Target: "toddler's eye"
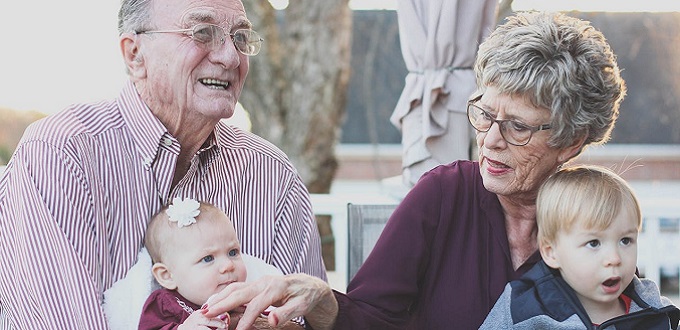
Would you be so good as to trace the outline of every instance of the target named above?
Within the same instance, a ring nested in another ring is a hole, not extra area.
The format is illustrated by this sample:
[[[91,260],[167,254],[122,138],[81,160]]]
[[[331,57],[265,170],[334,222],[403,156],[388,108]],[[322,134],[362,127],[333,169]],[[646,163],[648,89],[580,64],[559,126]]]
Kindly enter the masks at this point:
[[[629,237],[625,237],[621,239],[621,244],[625,246],[629,245],[633,243],[633,239]]]
[[[588,242],[587,241],[586,246],[592,248],[596,248],[600,246],[600,244],[599,240],[592,240]]]
[[[204,262],[210,262],[214,260],[214,257],[212,255],[208,255],[202,258],[203,263]]]
[[[228,252],[229,257],[234,257],[238,255],[239,253],[240,252],[236,249],[233,249]]]

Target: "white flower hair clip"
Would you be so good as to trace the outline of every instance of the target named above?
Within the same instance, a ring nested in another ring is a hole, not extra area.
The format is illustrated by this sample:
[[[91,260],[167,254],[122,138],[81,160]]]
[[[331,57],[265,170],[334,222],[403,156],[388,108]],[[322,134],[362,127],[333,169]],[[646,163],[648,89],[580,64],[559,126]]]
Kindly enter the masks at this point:
[[[200,212],[199,208],[201,203],[193,199],[187,198],[183,200],[179,197],[175,197],[172,202],[169,206],[166,212],[171,222],[177,222],[178,227],[181,228],[196,223],[196,218]]]

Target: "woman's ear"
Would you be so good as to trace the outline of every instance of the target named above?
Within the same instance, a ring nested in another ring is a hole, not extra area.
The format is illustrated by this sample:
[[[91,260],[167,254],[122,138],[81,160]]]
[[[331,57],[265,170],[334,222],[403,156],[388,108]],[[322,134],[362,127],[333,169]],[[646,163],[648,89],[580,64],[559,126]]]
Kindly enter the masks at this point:
[[[539,250],[542,258],[546,264],[550,267],[554,269],[560,269],[559,259],[551,243],[541,242],[539,245]]]
[[[177,285],[173,279],[172,275],[170,271],[166,265],[162,263],[155,263],[152,267],[152,273],[157,282],[163,287],[170,290],[175,290],[177,287]]]
[[[563,164],[570,160],[579,154],[582,150],[584,146],[583,145],[586,139],[587,135],[583,135],[572,143],[572,145],[566,147],[561,150],[558,156],[558,161]]]
[[[133,78],[141,79],[146,77],[146,70],[143,55],[140,46],[140,37],[138,34],[130,33],[123,33],[120,37],[120,46],[127,72]]]

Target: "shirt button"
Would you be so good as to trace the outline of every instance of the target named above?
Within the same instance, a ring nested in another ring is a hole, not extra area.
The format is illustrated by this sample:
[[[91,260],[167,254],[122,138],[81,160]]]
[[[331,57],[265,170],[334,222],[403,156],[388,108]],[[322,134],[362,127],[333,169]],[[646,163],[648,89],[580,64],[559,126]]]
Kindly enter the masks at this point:
[[[152,164],[153,160],[152,158],[145,158],[144,160],[144,164],[148,166],[150,166]]]
[[[166,137],[166,138],[163,139],[163,144],[166,146],[171,146],[173,142],[172,139]]]

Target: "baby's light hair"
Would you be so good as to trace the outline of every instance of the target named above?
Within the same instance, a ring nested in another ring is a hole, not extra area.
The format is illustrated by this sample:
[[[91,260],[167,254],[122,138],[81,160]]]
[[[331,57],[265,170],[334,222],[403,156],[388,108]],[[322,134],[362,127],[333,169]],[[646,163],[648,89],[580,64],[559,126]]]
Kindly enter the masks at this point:
[[[147,228],[144,240],[144,244],[151,258],[153,263],[162,262],[167,248],[173,244],[177,243],[174,236],[182,230],[197,230],[201,223],[215,217],[206,217],[209,213],[216,212],[224,215],[223,211],[211,204],[203,202],[199,202],[199,213],[195,224],[180,228],[177,223],[170,221],[166,212],[170,205],[163,206],[151,219]],[[230,226],[232,225],[230,219],[225,215]]]
[[[642,216],[638,200],[629,184],[618,175],[610,170],[603,167],[590,165],[582,165],[563,169],[554,174],[543,183],[539,190],[537,202],[538,241],[541,245],[554,242],[559,232],[569,232],[575,224],[579,224],[588,229],[602,230],[608,227],[621,210],[627,210],[637,217],[637,227],[639,232],[642,222]]]

